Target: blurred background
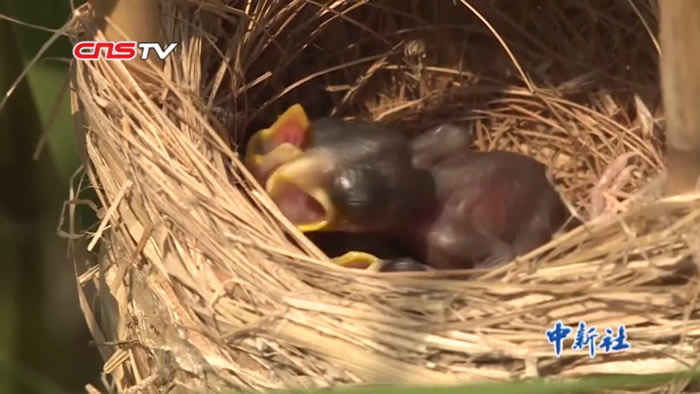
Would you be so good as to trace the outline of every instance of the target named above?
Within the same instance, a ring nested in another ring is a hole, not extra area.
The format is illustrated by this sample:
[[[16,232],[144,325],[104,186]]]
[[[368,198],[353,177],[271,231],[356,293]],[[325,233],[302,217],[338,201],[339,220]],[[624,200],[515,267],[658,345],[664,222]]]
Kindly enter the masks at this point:
[[[63,36],[52,46],[14,92],[0,114],[0,169],[4,186],[0,198],[0,393],[57,392],[82,392],[88,382],[98,386],[101,363],[95,347],[88,345],[91,340],[78,304],[73,262],[67,258],[67,241],[58,237],[57,230],[63,201],[67,198],[70,178],[78,168],[79,162],[74,142],[68,93],[61,91],[66,80],[71,48],[68,39]],[[0,22],[0,98],[4,96],[25,67],[50,37],[51,33],[14,23],[2,18]],[[0,15],[31,24],[56,29],[68,21],[71,10],[69,1],[43,0],[0,0]],[[44,137],[46,141],[35,161],[34,156],[55,103],[58,98],[62,99],[55,122]]]

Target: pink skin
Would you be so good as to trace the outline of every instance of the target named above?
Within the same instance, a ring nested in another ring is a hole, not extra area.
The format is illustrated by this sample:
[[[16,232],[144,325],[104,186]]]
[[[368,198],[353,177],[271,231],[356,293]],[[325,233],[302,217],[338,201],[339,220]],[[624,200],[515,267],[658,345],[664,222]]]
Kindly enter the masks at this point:
[[[553,212],[556,202],[552,202],[547,193],[543,193],[541,201],[531,211],[532,215],[519,215],[516,198],[505,182],[488,189],[477,190],[466,188],[456,191],[448,197],[434,221],[417,226],[414,233],[407,237],[413,241],[423,239],[421,254],[425,262],[438,269],[474,268],[490,268],[500,265],[532,250],[548,241],[555,229],[551,226]]]
[[[414,165],[431,169],[438,185],[438,195],[441,195],[436,215],[415,228],[414,232],[405,237],[409,245],[420,239],[420,252],[426,263],[437,268],[491,268],[507,262],[544,244],[565,220],[568,211],[546,176],[544,166],[527,157],[499,152],[480,153],[470,150],[472,136],[468,130],[456,124],[443,124],[428,130],[413,141]]]
[[[312,223],[321,220],[325,217],[324,210],[320,204],[294,184],[285,182],[282,190],[274,199],[279,208],[292,223],[299,224]]]

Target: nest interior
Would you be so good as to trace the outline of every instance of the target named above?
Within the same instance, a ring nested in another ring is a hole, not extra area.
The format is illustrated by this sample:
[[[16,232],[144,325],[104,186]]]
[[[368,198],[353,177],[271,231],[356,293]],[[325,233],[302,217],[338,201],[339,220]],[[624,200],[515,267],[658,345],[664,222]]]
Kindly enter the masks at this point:
[[[373,1],[189,1],[161,3],[165,41],[181,43],[160,74],[160,86],[139,85],[119,62],[80,62],[73,66],[73,102],[87,176],[102,205],[100,222],[84,232],[88,250],[99,250],[96,265],[78,266],[83,308],[90,327],[106,360],[105,370],[118,392],[133,387],[160,389],[171,384],[195,389],[228,387],[250,390],[376,383],[446,384],[471,381],[631,372],[645,373],[675,371],[693,364],[700,335],[693,256],[697,247],[695,198],[657,200],[657,183],[650,182],[663,166],[655,2],[648,1],[479,1],[377,0]],[[461,273],[379,274],[334,267],[320,250],[286,221],[243,167],[235,153],[252,131],[266,126],[291,104],[302,103],[312,117],[329,115],[375,119],[414,134],[446,121],[461,123],[476,132],[475,150],[518,150],[549,165],[565,198],[586,223],[499,270],[464,277]],[[563,357],[556,357],[543,332],[560,319],[573,327],[581,320],[601,329],[626,324],[631,350],[590,359],[588,353],[569,350],[572,338],[566,339]],[[77,40],[93,27],[85,5],[75,16]]]

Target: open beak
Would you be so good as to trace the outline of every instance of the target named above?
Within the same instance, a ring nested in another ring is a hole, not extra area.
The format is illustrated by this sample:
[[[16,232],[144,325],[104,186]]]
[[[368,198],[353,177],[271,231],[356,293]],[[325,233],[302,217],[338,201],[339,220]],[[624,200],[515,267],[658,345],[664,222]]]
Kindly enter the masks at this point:
[[[246,167],[249,168],[257,179],[264,184],[271,174],[284,164],[294,160],[294,159],[302,154],[301,149],[289,143],[284,143],[274,148],[270,153],[263,155],[253,155],[247,158]]]
[[[289,219],[303,232],[326,231],[330,230],[336,216],[337,210],[324,186],[335,165],[333,154],[324,150],[310,150],[298,155],[294,160],[282,165],[271,174],[266,183],[266,191],[285,215]]]
[[[285,158],[290,159],[290,154],[295,152],[292,148],[295,148],[301,152],[309,136],[310,122],[302,106],[296,103],[290,107],[268,128],[257,131],[250,139],[246,148],[244,162],[247,167],[254,170],[266,165],[269,167],[271,163],[280,163],[280,160]],[[267,156],[277,152],[272,158]],[[297,154],[291,154],[292,158]],[[282,151],[278,151],[281,147]]]

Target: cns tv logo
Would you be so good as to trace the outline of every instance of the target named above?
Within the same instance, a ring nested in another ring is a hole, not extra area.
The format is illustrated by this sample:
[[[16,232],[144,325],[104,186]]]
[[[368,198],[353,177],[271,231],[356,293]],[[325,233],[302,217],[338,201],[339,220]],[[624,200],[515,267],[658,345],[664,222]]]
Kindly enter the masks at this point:
[[[159,43],[149,42],[121,41],[80,41],[73,48],[73,55],[77,60],[90,61],[98,60],[102,54],[106,60],[132,60],[136,58],[140,49],[140,60],[147,60],[152,50],[159,59],[164,60],[174,51],[178,44],[174,42],[169,44],[163,48]]]

